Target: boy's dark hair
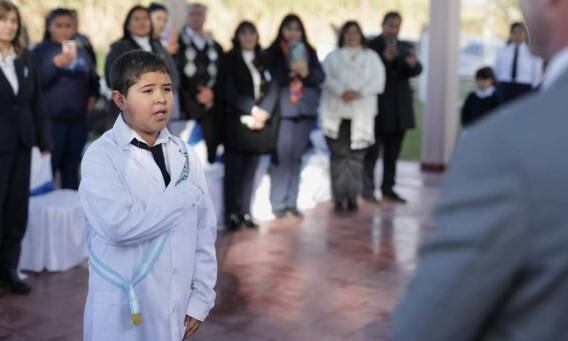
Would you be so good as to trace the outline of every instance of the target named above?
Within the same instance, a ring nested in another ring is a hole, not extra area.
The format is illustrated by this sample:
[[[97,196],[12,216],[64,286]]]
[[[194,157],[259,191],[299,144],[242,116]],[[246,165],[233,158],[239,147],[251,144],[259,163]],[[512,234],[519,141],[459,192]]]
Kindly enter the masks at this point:
[[[168,13],[168,9],[163,5],[159,3],[153,2],[148,6],[148,9],[151,14],[152,13],[158,11],[164,11],[167,13]]]
[[[338,47],[344,47],[345,43],[345,37],[344,37],[346,33],[351,27],[355,27],[361,37],[361,44],[363,47],[367,47],[368,43],[366,38],[363,32],[361,27],[357,21],[349,20],[351,21],[348,21],[343,25],[339,31],[338,38]]]
[[[136,50],[125,53],[114,62],[111,67],[110,76],[111,89],[117,91],[126,96],[130,87],[138,81],[143,74],[154,72],[170,74],[166,64],[160,56],[154,53],[141,50]]]
[[[383,19],[383,23],[381,24],[385,25],[387,22],[388,21],[392,19],[398,19],[402,21],[402,16],[399,12],[395,11],[391,11],[386,13]]]
[[[496,78],[493,69],[490,67],[482,67],[477,71],[475,76],[476,80],[487,80],[489,79],[492,80],[494,84],[496,82]]]

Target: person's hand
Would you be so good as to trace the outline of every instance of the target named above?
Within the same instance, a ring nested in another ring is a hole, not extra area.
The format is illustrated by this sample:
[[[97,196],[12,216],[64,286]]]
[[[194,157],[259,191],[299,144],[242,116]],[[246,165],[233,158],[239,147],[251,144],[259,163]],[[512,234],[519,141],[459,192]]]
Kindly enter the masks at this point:
[[[406,63],[411,67],[415,67],[418,62],[418,58],[415,50],[410,50],[408,55],[405,60],[406,60]]]
[[[395,46],[388,46],[383,53],[383,56],[386,61],[390,62],[397,58],[398,57],[400,53],[397,47]]]
[[[88,98],[87,107],[87,112],[89,113],[93,112],[95,105],[95,101],[96,101],[95,97],[92,96]]]
[[[74,60],[74,57],[71,53],[67,52],[63,52],[58,54],[52,60],[54,65],[60,68],[63,68],[68,66],[72,64]]]
[[[186,329],[185,331],[183,340],[189,340],[190,337],[197,332],[201,324],[201,322],[191,317],[186,315],[184,325]]]
[[[268,120],[270,116],[268,112],[265,110],[259,107],[255,106],[252,111],[251,114],[257,121],[264,123]]]
[[[168,42],[166,48],[169,53],[173,55],[176,54],[179,49],[178,36],[178,34],[176,30],[172,30],[169,36]]]
[[[42,156],[46,156],[50,154],[52,152],[48,150],[43,150],[45,151],[41,151],[41,154]]]
[[[346,91],[341,95],[342,99],[346,102],[350,102],[361,98],[361,94],[359,92],[353,91]]]
[[[201,104],[207,107],[209,104],[211,107],[214,100],[214,94],[211,88],[202,86],[198,87],[197,101]]]
[[[291,71],[298,75],[298,76],[302,78],[306,78],[309,74],[309,68],[307,63],[303,61],[295,61],[297,62],[293,62],[290,66]]]

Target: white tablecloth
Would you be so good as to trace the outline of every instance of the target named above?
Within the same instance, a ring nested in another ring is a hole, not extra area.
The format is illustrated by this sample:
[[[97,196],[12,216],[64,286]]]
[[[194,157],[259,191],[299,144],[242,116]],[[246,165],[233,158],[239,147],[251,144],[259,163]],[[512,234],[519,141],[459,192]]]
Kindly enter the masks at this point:
[[[23,270],[29,270],[38,272],[46,269],[50,271],[66,271],[82,263],[86,258],[84,243],[85,219],[80,204],[77,191],[69,190],[57,190],[44,195],[37,196],[30,198],[29,214],[27,230],[23,242],[19,268]]]

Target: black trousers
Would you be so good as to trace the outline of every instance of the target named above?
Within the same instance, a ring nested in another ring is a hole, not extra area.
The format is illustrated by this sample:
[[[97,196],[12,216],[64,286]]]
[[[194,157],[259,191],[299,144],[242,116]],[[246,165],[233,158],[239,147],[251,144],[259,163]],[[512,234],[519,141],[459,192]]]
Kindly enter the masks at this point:
[[[250,214],[255,174],[259,163],[259,156],[255,154],[250,154],[231,152],[227,151],[224,156],[225,164],[224,189],[225,215],[236,214]]]
[[[28,215],[28,208],[30,189],[31,157],[31,150],[22,146],[21,149],[5,153],[0,153],[0,267],[0,271],[4,271],[18,268],[18,266],[21,250],[21,243],[26,230]]]
[[[362,186],[363,166],[364,158],[366,154],[366,149],[356,150],[351,149],[351,121],[345,120],[340,124],[339,134],[337,139],[326,138],[331,153],[330,168],[331,184],[333,197],[335,202],[342,203],[347,200],[354,202],[361,193]]]
[[[52,135],[52,139],[54,146],[52,153],[52,169],[54,176],[59,171],[61,178],[61,187],[64,189],[70,189],[77,190],[79,185],[79,171],[82,154],[85,145],[87,141],[88,127],[86,118],[75,121],[65,122],[57,122],[53,121],[50,123]]]
[[[363,196],[370,196],[374,194],[375,186],[374,172],[376,163],[382,150],[383,158],[383,179],[381,187],[382,194],[391,194],[394,190],[397,165],[405,135],[405,131],[393,133],[379,133],[376,137],[376,143],[367,150],[364,161],[363,188]]]

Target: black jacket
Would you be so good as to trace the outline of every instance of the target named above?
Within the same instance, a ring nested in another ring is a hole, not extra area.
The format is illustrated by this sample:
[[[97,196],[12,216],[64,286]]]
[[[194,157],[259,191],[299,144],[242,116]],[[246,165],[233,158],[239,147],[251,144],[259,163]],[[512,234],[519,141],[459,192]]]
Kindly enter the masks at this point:
[[[492,111],[499,107],[501,103],[500,99],[496,92],[492,95],[485,98],[481,98],[477,96],[476,92],[471,92],[468,96],[462,108],[461,115],[461,123],[464,128],[469,126],[475,122],[489,114]]]
[[[0,72],[0,152],[9,152],[22,147],[29,148],[33,146],[37,146],[43,151],[47,151],[51,149],[51,145],[47,123],[47,119],[37,76],[26,51],[21,56],[16,59],[15,64],[19,86],[19,90],[17,95],[14,94],[13,90],[3,72]]]
[[[290,72],[288,58],[284,53],[279,45],[272,45],[267,51],[267,57],[272,75],[279,87],[279,110],[283,118],[287,118],[308,117],[313,118],[317,117],[318,113],[321,90],[320,88],[325,79],[325,74],[318,58],[316,51],[308,49],[308,59],[309,75],[304,79],[302,79],[304,95],[297,104],[290,103],[290,92],[289,88],[290,80],[289,74]]]
[[[369,47],[379,54],[385,66],[386,72],[386,77],[385,92],[379,96],[379,113],[376,118],[376,123],[375,130],[379,132],[390,133],[396,133],[415,128],[415,123],[413,93],[410,83],[410,78],[418,76],[422,72],[423,68],[421,64],[417,63],[415,67],[410,67],[405,60],[409,52],[413,47],[412,43],[401,41],[396,42],[400,53],[399,57],[394,60],[389,62],[384,59],[383,54],[386,48],[386,39],[381,35],[369,41]]]
[[[250,71],[239,49],[233,49],[225,55],[223,67],[225,71],[225,91],[226,109],[224,119],[224,142],[225,150],[256,153],[270,153],[274,147],[277,133],[278,117],[275,109],[278,102],[278,85],[272,77],[268,67],[265,53],[258,52],[254,63],[262,78],[260,99],[256,100],[254,90],[254,82]],[[252,131],[242,124],[239,118],[243,115],[250,115],[254,106],[258,106],[271,114],[271,119],[264,131]]]

